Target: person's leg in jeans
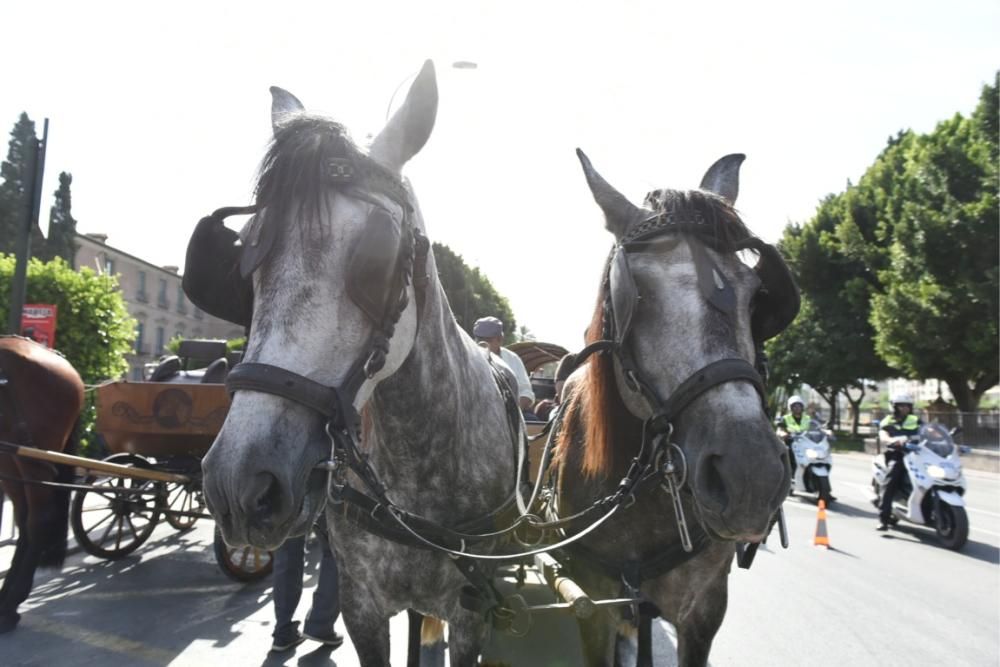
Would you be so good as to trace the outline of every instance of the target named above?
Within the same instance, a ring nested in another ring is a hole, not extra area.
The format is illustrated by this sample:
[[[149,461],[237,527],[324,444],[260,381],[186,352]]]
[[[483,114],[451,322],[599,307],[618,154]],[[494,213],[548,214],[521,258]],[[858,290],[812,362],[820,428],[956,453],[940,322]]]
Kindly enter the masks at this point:
[[[317,537],[321,547],[322,556],[319,568],[317,585],[313,593],[311,610],[307,614],[303,630],[305,634],[318,638],[329,637],[333,632],[334,625],[340,613],[338,578],[338,571],[336,559],[330,548],[325,530],[317,530]]]
[[[302,594],[303,582],[305,536],[289,537],[274,553],[273,578],[273,599],[276,623],[273,636],[277,637],[281,632],[289,632],[295,629],[293,618]]]

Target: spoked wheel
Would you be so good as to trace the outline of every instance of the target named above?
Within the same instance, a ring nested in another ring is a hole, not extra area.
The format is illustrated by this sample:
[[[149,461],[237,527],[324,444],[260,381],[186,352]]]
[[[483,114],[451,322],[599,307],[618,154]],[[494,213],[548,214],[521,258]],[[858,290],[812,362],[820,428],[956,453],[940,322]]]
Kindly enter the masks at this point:
[[[935,516],[936,522],[936,532],[942,544],[948,549],[959,550],[965,545],[968,537],[969,526],[967,513],[963,507],[955,507],[941,500]]]
[[[826,506],[830,505],[832,501],[831,485],[828,477],[816,477],[817,485],[818,499],[823,500]]]
[[[71,527],[77,541],[89,554],[109,560],[121,558],[134,551],[148,539],[154,529],[159,518],[156,483],[148,480],[114,477],[91,473],[83,483],[93,488],[86,490],[78,490],[73,500],[71,511]],[[152,467],[146,459],[132,454],[115,454],[103,460],[108,462],[144,468]]]
[[[172,527],[179,531],[184,531],[192,528],[200,517],[179,514],[175,512],[185,512],[204,513],[205,505],[200,486],[200,482],[193,481],[183,484],[171,483],[166,486],[166,495],[161,506],[161,510],[167,521]]]
[[[217,562],[225,575],[236,581],[243,582],[253,582],[264,578],[270,574],[273,568],[273,553],[268,551],[249,546],[241,547],[231,547],[224,542],[221,531],[217,526],[215,531],[214,549]]]

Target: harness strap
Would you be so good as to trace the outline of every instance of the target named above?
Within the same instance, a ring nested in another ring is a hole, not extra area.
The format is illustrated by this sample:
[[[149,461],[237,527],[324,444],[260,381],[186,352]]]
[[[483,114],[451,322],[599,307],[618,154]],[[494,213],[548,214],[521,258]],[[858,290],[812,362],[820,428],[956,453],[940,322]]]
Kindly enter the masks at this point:
[[[728,358],[713,362],[697,371],[682,382],[662,405],[661,409],[653,418],[654,427],[662,425],[664,426],[702,394],[717,385],[732,381],[746,381],[751,383],[764,402],[766,394],[761,376],[753,366],[742,358]]]
[[[691,531],[693,548],[691,552],[685,551],[680,544],[673,544],[655,556],[641,561],[632,561],[618,562],[608,560],[581,542],[577,542],[565,548],[570,559],[582,562],[585,566],[598,571],[605,576],[614,580],[626,580],[633,588],[638,589],[642,582],[657,578],[682,565],[701,553],[712,541],[700,527],[695,526]]]
[[[420,516],[401,511],[394,507],[388,507],[347,484],[341,491],[338,513],[346,519],[369,532],[403,545],[428,550],[433,548],[415,538],[399,525],[401,521],[416,532],[448,547],[457,550],[472,544],[501,539],[507,531],[495,531],[503,516],[511,511],[515,500],[511,495],[503,504],[489,513],[459,525],[453,529]],[[389,512],[395,512],[396,516],[390,516]]]
[[[343,420],[340,392],[336,388],[327,386],[282,368],[268,364],[249,362],[242,362],[232,367],[225,380],[227,391],[231,395],[240,390],[247,390],[268,393],[292,400],[311,408],[333,421]]]

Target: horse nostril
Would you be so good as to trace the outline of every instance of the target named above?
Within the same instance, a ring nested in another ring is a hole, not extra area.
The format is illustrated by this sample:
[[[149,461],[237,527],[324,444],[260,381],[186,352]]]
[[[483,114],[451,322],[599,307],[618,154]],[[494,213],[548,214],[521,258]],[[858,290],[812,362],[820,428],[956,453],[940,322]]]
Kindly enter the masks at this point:
[[[265,521],[271,515],[279,511],[281,505],[282,497],[280,485],[277,479],[273,474],[266,472],[256,474],[244,493],[244,508],[252,521]]]
[[[722,472],[720,470],[722,457],[718,455],[708,455],[702,464],[699,473],[700,488],[704,495],[703,502],[712,510],[718,513],[722,513],[728,505],[728,493]]]

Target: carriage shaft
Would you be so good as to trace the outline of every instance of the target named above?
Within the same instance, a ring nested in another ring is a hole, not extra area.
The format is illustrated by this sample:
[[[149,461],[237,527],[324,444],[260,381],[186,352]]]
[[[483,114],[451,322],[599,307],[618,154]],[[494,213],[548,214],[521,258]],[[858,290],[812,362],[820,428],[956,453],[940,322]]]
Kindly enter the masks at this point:
[[[190,478],[183,475],[99,461],[82,457],[44,450],[15,444],[0,440],[0,452],[11,454],[17,456],[63,465],[71,465],[117,477],[152,480],[153,481],[179,483],[184,484],[190,482]]]

